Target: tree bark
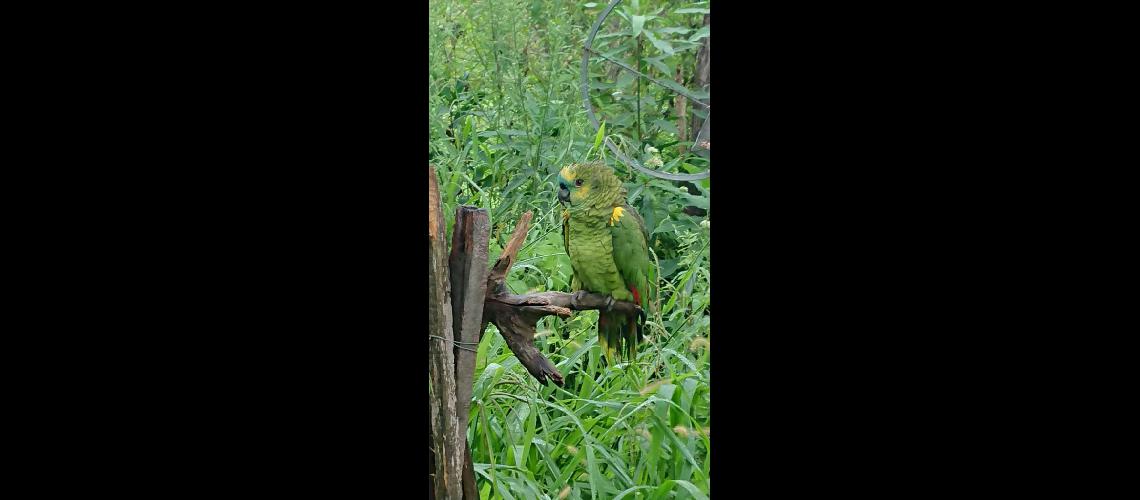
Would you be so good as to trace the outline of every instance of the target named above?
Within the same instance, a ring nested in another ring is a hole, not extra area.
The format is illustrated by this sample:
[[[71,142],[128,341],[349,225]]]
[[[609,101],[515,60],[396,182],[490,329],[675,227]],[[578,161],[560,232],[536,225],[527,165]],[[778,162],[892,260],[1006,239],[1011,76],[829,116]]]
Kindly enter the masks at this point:
[[[453,329],[448,277],[446,244],[444,240],[445,224],[441,209],[437,177],[434,167],[429,165],[429,326],[429,399],[435,474],[433,479],[436,498],[461,500],[462,496],[462,470],[465,451],[465,433],[460,432],[456,408],[456,384],[454,358],[452,350]]]
[[[483,307],[488,269],[488,244],[490,225],[487,211],[468,206],[460,206],[456,211],[449,262],[454,331],[458,342],[454,349],[456,368],[456,408],[459,428],[465,439],[468,424],[477,346],[483,331]],[[479,500],[470,448],[464,453],[463,488],[464,499]]]

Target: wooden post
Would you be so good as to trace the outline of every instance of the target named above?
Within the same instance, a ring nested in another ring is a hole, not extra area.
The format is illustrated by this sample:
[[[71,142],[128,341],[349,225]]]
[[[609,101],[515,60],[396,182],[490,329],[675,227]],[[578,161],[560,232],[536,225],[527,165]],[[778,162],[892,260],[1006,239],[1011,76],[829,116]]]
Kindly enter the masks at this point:
[[[460,432],[456,408],[456,382],[453,349],[453,334],[452,311],[450,298],[445,235],[445,221],[442,215],[437,177],[434,167],[429,165],[429,382],[429,399],[435,474],[433,481],[436,498],[461,500],[463,457],[466,451],[465,432]]]
[[[469,206],[457,207],[449,261],[453,318],[453,327],[458,343],[454,349],[456,364],[456,406],[459,428],[465,438],[468,425],[470,404],[472,396],[476,351],[484,325],[482,320],[488,267],[488,245],[490,226],[487,211]],[[469,443],[464,457],[463,482],[464,499],[479,500]]]

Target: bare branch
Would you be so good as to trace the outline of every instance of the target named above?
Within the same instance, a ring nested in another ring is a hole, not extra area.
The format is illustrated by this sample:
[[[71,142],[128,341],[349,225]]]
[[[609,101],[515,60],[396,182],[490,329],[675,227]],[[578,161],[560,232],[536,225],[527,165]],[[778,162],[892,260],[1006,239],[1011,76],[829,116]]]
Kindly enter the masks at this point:
[[[517,253],[525,241],[526,235],[529,229],[529,225],[533,215],[531,211],[526,211],[522,216],[516,225],[515,229],[508,243],[488,275],[487,288],[488,294],[499,293],[499,288],[505,286],[505,279],[514,263]]]

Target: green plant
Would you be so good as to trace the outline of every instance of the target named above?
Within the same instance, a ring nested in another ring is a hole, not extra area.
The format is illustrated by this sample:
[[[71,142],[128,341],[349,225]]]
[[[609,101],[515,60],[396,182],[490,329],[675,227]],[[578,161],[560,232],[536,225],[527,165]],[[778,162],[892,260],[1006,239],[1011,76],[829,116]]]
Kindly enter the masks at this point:
[[[496,259],[522,212],[533,211],[532,228],[507,283],[515,293],[550,290],[569,291],[570,264],[560,241],[561,208],[555,197],[556,172],[567,163],[602,158],[625,178],[630,200],[646,220],[651,234],[651,247],[660,266],[660,305],[647,321],[647,345],[632,362],[606,367],[596,337],[597,312],[581,312],[567,320],[547,318],[540,322],[536,344],[566,377],[566,387],[541,386],[528,375],[491,325],[478,346],[474,390],[468,431],[479,489],[483,498],[705,498],[709,493],[709,228],[709,182],[682,184],[633,174],[600,147],[603,135],[644,162],[660,162],[659,170],[694,173],[707,167],[703,159],[682,151],[671,89],[623,77],[609,79],[611,68],[601,59],[590,63],[594,102],[607,124],[600,134],[588,122],[581,106],[579,64],[586,33],[606,2],[577,4],[551,0],[433,0],[429,7],[429,154],[438,171],[449,234],[456,206],[463,204],[487,208],[492,219],[491,260]],[[632,61],[640,49],[641,70],[654,78],[669,78],[693,64],[696,43],[702,38],[700,20],[709,3],[643,2],[624,2],[598,37],[608,52]],[[642,93],[640,116],[636,101],[621,97]],[[685,207],[700,207],[705,215],[690,215]],[[634,34],[633,22],[641,22],[641,32]]]

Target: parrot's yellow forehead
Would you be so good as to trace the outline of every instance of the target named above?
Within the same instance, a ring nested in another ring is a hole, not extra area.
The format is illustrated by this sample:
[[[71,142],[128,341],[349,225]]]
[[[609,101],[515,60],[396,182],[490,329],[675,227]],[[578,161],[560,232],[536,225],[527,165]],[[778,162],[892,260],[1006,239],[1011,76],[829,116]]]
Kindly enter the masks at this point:
[[[571,181],[575,180],[575,175],[570,165],[562,168],[560,172],[560,176],[567,181]]]

